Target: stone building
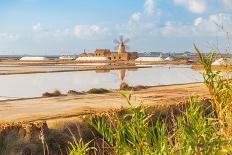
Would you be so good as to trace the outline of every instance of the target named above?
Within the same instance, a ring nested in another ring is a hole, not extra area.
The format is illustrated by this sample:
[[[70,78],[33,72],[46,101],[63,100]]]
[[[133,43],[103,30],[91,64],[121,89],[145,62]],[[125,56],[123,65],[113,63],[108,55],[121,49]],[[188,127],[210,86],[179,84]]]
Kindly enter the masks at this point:
[[[120,43],[118,48],[118,52],[113,52],[108,49],[96,49],[94,53],[84,53],[80,54],[80,57],[105,57],[109,59],[109,60],[116,61],[125,61],[134,60],[138,58],[138,53],[136,52],[126,52],[125,45],[122,43]]]

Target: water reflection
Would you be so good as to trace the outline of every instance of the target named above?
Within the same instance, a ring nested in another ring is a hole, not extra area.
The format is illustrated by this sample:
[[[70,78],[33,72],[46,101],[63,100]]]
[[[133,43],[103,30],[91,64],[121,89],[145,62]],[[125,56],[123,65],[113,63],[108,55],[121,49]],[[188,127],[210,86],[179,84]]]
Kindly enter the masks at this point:
[[[109,73],[111,71],[109,70],[97,70],[94,72],[99,73]]]
[[[124,69],[118,70],[90,71],[65,72],[55,73],[29,74],[5,75],[0,75],[0,96],[11,97],[35,97],[39,96],[46,91],[52,92],[57,89],[65,93],[69,90],[73,90],[84,91],[95,88],[118,89],[122,83],[126,83],[131,86],[141,85],[150,86],[165,85],[186,83],[199,82],[203,80],[202,75],[198,72],[191,69],[190,66],[169,66],[154,66],[151,68],[141,68],[137,70],[126,70]]]

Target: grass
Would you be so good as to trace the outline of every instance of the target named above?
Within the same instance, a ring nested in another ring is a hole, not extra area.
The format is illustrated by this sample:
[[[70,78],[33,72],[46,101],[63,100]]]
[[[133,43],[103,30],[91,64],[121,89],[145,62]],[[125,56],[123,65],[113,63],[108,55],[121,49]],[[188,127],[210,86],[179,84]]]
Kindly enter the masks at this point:
[[[204,79],[204,82],[208,89],[211,97],[203,104],[200,99],[191,96],[187,104],[181,108],[180,108],[178,112],[173,111],[163,116],[162,115],[158,116],[151,112],[148,108],[143,106],[133,107],[130,99],[131,95],[122,94],[126,99],[128,103],[131,107],[123,112],[119,113],[115,112],[99,116],[91,116],[88,120],[90,126],[92,126],[108,145],[113,150],[113,154],[126,154],[131,155],[135,154],[139,155],[154,154],[166,155],[171,154],[176,155],[199,155],[216,154],[221,155],[232,154],[232,134],[231,130],[232,120],[232,81],[221,76],[219,72],[213,70],[211,65],[215,55],[213,52],[208,55],[203,55],[198,48],[194,44],[194,47],[199,56],[201,65],[204,69],[203,75]],[[71,143],[70,145],[78,146],[87,150],[86,154],[90,153],[87,149],[86,145],[81,143]],[[104,151],[106,147],[102,146],[100,149]],[[74,149],[69,152],[74,151]]]

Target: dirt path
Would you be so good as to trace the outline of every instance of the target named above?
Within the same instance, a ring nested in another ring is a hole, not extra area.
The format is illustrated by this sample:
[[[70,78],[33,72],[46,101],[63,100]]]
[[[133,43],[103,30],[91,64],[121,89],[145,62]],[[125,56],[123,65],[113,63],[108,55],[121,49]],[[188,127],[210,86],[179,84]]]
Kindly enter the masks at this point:
[[[117,109],[128,106],[126,100],[120,96],[118,92],[114,92],[112,93],[97,95],[90,94],[74,96],[66,96],[47,98],[23,99],[19,100],[7,101],[0,101],[0,121],[14,121],[25,120],[29,121],[45,119],[43,120],[72,117],[89,113],[106,111],[112,109]],[[132,99],[134,105],[138,105],[142,102],[146,105],[151,105],[149,106],[160,104],[160,105],[175,104],[180,102],[188,98],[189,96],[194,95],[207,96],[207,88],[202,84],[198,83],[196,84],[177,85],[169,86],[165,86],[153,87],[138,91],[133,92]]]

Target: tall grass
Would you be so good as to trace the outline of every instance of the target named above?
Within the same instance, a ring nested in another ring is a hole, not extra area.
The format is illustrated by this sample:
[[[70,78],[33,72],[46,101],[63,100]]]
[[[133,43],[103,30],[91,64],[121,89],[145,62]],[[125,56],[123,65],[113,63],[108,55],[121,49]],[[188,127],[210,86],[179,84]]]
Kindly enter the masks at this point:
[[[146,114],[144,107],[140,107],[136,108],[132,107],[125,113],[120,116],[116,113],[110,116],[104,117],[98,117],[90,119],[90,124],[103,136],[108,143],[112,146],[115,153],[120,154],[125,154],[129,153],[138,154],[150,154],[155,151],[160,152],[168,152],[168,140],[166,136],[167,132],[167,128],[165,124],[157,120],[154,124],[150,125],[150,121],[151,115]]]
[[[171,154],[184,155],[199,155],[216,154],[221,155],[228,154],[232,154],[232,136],[231,131],[232,115],[232,84],[231,79],[228,79],[220,75],[220,72],[214,72],[211,67],[212,62],[215,56],[214,52],[207,56],[203,55],[198,48],[194,44],[194,47],[200,58],[200,63],[204,66],[204,71],[203,75],[205,84],[208,88],[209,92],[211,96],[207,103],[203,103],[200,99],[192,97],[190,98],[186,107],[178,114],[169,114],[164,118],[148,112],[147,108],[143,106],[138,107],[134,107],[130,100],[131,95],[122,94],[126,99],[130,107],[126,112],[106,114],[102,116],[92,116],[89,120],[89,124],[102,136],[104,141],[109,144],[114,154],[143,155],[154,154],[167,155]],[[87,148],[89,144],[76,143],[76,140],[71,146]],[[75,149],[70,150],[70,154],[74,153]],[[107,149],[102,146],[102,150]],[[83,153],[88,155],[88,152]]]

